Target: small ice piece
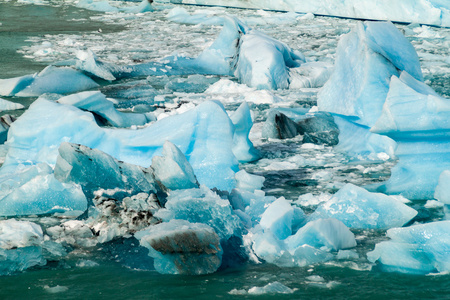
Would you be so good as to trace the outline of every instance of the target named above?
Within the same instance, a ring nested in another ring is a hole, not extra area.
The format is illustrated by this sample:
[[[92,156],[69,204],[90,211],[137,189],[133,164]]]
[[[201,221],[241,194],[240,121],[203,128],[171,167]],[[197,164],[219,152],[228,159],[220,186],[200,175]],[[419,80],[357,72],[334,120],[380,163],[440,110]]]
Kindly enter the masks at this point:
[[[162,183],[167,188],[171,190],[180,189],[185,189],[198,188],[199,184],[195,176],[194,171],[183,153],[179,149],[178,147],[169,141],[166,141],[163,146],[162,155],[164,156],[154,156],[152,159],[152,163],[151,167],[154,172],[155,179]]]
[[[135,237],[140,240],[140,245],[149,249],[149,256],[154,258],[154,267],[159,273],[166,274],[176,274],[197,275],[213,273],[220,267],[222,260],[222,249],[219,242],[219,238],[215,231],[208,225],[197,223],[191,223],[184,220],[173,220],[167,223],[163,223],[149,227],[135,234]]]
[[[389,88],[389,82],[392,75],[398,76],[400,71],[405,70],[418,80],[423,80],[418,56],[413,47],[410,43],[391,22],[366,22],[357,24],[356,28],[341,38],[337,48],[335,69],[330,79],[318,94],[318,106],[320,110],[353,117],[357,123],[370,127],[374,125],[381,113]]]
[[[75,5],[78,7],[90,10],[104,12],[119,12],[119,8],[111,6],[108,1],[103,1],[85,0],[81,0]]]
[[[43,259],[42,254],[43,232],[40,226],[34,223],[26,221],[18,221],[14,219],[0,221],[0,257],[2,258],[0,262],[0,275],[9,275],[15,272],[24,270],[34,266],[44,265],[46,261]]]
[[[386,229],[403,226],[411,220],[417,215],[417,211],[410,207],[390,197],[380,193],[373,193],[349,183],[342,188],[328,201],[321,204],[314,213],[309,216],[310,220],[329,218],[334,218],[340,220],[347,226],[351,228],[362,229]]]
[[[62,182],[72,182],[80,184],[88,199],[92,199],[95,191],[99,189],[115,189],[126,190],[129,195],[133,195],[142,192],[159,194],[163,193],[160,187],[155,181],[153,177],[152,171],[139,166],[121,162],[109,155],[97,149],[93,149],[82,145],[63,142],[58,149],[59,155],[57,159],[54,172],[57,179]]]
[[[12,175],[6,175],[6,178],[2,178],[2,187],[0,191],[0,216],[15,216],[36,214],[35,215],[69,211],[85,211],[87,207],[87,203],[86,198],[80,186],[72,183],[62,183],[56,179],[50,166],[44,163],[28,167],[24,167]]]
[[[97,56],[95,55],[91,49],[84,51],[81,50],[77,52],[77,56],[78,60],[76,62],[75,67],[78,69],[102,79],[110,81],[116,80],[116,79],[106,65],[106,64],[98,60]]]
[[[13,102],[0,98],[0,111],[14,110],[23,109],[24,107],[22,104]]]
[[[353,250],[339,250],[338,255],[337,253],[336,259],[341,260],[350,260],[359,259],[359,256],[357,252]]]
[[[292,120],[282,113],[275,110],[271,110],[268,115],[266,121],[263,126],[262,131],[262,137],[266,138],[285,139],[292,138],[300,134],[299,129],[297,123]]]
[[[269,206],[263,214],[260,223],[261,227],[265,230],[270,230],[278,239],[283,240],[292,234],[292,225],[294,214],[294,207],[292,207],[291,202],[281,197],[269,205]]]
[[[98,84],[93,81],[93,80],[82,73],[71,68],[65,67],[60,68],[52,66],[48,66],[33,78],[29,85],[14,94],[16,97],[28,97],[39,96],[45,93],[65,94],[69,94],[98,87]]]
[[[235,129],[233,137],[233,153],[239,162],[248,162],[257,160],[259,157],[258,151],[254,147],[252,143],[249,139],[249,134],[252,127],[253,123],[251,116],[250,109],[247,103],[243,102],[239,107],[230,117]]]
[[[327,219],[320,219],[308,222],[308,223],[297,231],[297,233],[289,237],[285,240],[289,250],[292,251],[301,246],[306,244],[318,248],[325,247],[331,250],[337,251],[338,250],[352,248],[356,246],[356,242],[354,234],[340,221],[333,218]]]
[[[115,109],[113,103],[106,99],[105,95],[98,91],[89,91],[74,94],[60,98],[56,102],[68,105],[72,105],[86,111],[90,111],[99,119],[99,123],[105,123],[103,125],[108,125],[118,127],[130,127],[133,125],[143,125],[153,120],[151,117],[145,114],[129,113],[122,113]]]
[[[294,293],[295,290],[292,289],[286,286],[279,282],[275,281],[276,282],[270,283],[262,287],[253,287],[248,290],[248,294],[251,295],[255,295],[276,294],[290,294]]]
[[[48,293],[53,294],[65,292],[69,290],[70,289],[66,286],[61,286],[57,285],[53,287],[47,286],[47,284],[44,288]]]
[[[209,16],[204,13],[198,13],[190,15],[186,9],[182,7],[177,6],[170,10],[166,17],[169,21],[178,23],[187,24],[194,24],[217,25],[223,25],[223,18],[216,16]]]
[[[374,251],[367,253],[369,261],[378,263],[383,270],[417,274],[427,274],[431,272],[441,272],[450,271],[450,260],[448,256],[450,249],[450,221],[441,221],[424,224],[416,225],[404,228],[394,228],[387,231],[387,235],[391,240],[382,242],[376,245]]]

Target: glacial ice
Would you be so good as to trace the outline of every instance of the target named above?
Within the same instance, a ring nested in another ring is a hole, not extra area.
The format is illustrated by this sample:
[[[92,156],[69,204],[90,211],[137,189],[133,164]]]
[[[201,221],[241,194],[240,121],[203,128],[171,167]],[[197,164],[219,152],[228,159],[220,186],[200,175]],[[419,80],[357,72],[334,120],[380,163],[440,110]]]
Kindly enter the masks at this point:
[[[174,144],[169,141],[166,141],[163,146],[162,153],[163,156],[154,156],[152,159],[152,163],[151,168],[153,169],[155,178],[163,184],[167,188],[171,190],[198,188],[199,184],[195,176],[194,171],[184,155]]]
[[[54,170],[54,174],[55,178],[62,182],[68,183],[72,182],[80,185],[88,199],[92,199],[95,191],[102,189],[117,189],[119,193],[131,196],[143,192],[148,193],[163,194],[160,187],[155,181],[152,171],[139,166],[119,161],[107,154],[97,149],[94,149],[81,145],[62,142],[58,150],[59,154],[57,158]]]
[[[44,163],[40,163],[30,167],[19,166],[14,174],[3,174],[0,178],[2,188],[0,191],[0,216],[16,216],[36,214],[45,214],[57,212],[72,211],[80,211],[81,213],[86,210],[87,206],[86,198],[80,186],[73,183],[62,183],[54,178],[52,167]]]
[[[354,122],[370,127],[374,125],[381,113],[388,92],[391,75],[399,76],[399,71],[406,70],[418,80],[423,80],[418,56],[411,44],[391,22],[365,22],[359,24],[349,33],[343,36],[339,41],[336,55],[335,70],[318,95],[318,106],[320,110],[342,115],[354,117]]]
[[[98,84],[88,77],[75,69],[64,67],[59,68],[52,66],[48,66],[39,73],[32,75],[27,75],[20,77],[0,80],[0,96],[9,96],[26,97],[39,96],[45,93],[68,94],[90,89],[98,87]]]
[[[331,199],[326,202],[321,204],[309,218],[311,220],[322,218],[335,218],[341,221],[347,226],[351,228],[362,229],[386,229],[403,226],[411,220],[417,215],[417,211],[391,197],[378,193],[371,193],[362,188],[356,186],[352,184],[347,184],[337,192]]]
[[[248,142],[242,148],[239,143],[233,146],[235,128],[233,124],[221,105],[216,102],[204,102],[194,109],[182,114],[163,119],[145,128],[136,130],[99,128],[92,114],[82,111],[75,107],[52,102],[44,99],[38,99],[30,107],[10,128],[7,143],[10,149],[0,172],[3,174],[14,173],[15,168],[22,163],[28,165],[43,162],[55,165],[59,146],[64,141],[80,144],[103,151],[117,159],[129,163],[147,167],[151,164],[152,156],[160,154],[165,141],[169,140],[176,145],[185,155],[191,165],[200,184],[204,184],[211,188],[230,191],[235,185],[234,173],[238,170],[237,160],[233,152],[234,147],[241,150],[235,152],[244,155],[243,149],[249,148]],[[238,134],[243,136],[245,131],[239,130]]]
[[[435,190],[434,197],[444,204],[450,205],[450,184],[449,186],[450,180],[450,170],[445,170],[440,174],[438,184]]]
[[[285,89],[289,87],[289,69],[300,67],[305,61],[305,57],[300,52],[291,50],[287,45],[247,26],[235,17],[229,16],[223,16],[223,29],[218,38],[196,58],[190,58],[179,56],[168,57],[161,61],[137,65],[121,66],[100,62],[92,51],[80,52],[75,66],[79,69],[106,80],[113,80],[128,77],[150,75],[189,75],[193,74],[234,75],[240,82],[259,89]]]
[[[370,131],[385,135],[395,140],[398,144],[395,154],[399,159],[399,163],[392,169],[390,179],[378,187],[378,191],[390,194],[401,194],[410,199],[432,199],[441,173],[445,170],[450,169],[450,163],[448,159],[448,150],[449,142],[448,138],[449,126],[448,118],[450,110],[449,100],[439,96],[428,86],[414,78],[405,71],[399,77],[393,76],[391,80],[389,91],[381,115]]]
[[[397,228],[389,229],[386,234],[391,240],[382,242],[376,245],[374,250],[366,255],[372,263],[378,263],[383,270],[417,274],[426,274],[436,272],[450,272],[450,262],[448,256],[448,252],[450,248],[449,230],[450,226],[450,221],[440,221],[403,228]]]
[[[183,220],[171,220],[171,221],[152,226],[139,232],[135,235],[140,241],[141,245],[149,249],[149,254],[154,260],[154,267],[159,273],[166,274],[177,274],[198,275],[212,273],[216,271],[220,266],[222,261],[222,249],[219,242],[219,238],[214,229],[207,225],[199,223],[193,223]]]
[[[44,265],[46,262],[42,255],[42,245],[44,240],[43,236],[43,232],[40,226],[34,223],[26,221],[18,221],[14,219],[0,221],[0,275],[9,275],[15,272],[24,270],[34,266]]]
[[[282,11],[293,11],[301,13],[312,13],[316,15],[334,16],[359,19],[380,20],[387,20],[408,23],[416,23],[447,27],[450,27],[450,5],[446,2],[439,0],[413,1],[411,0],[399,0],[395,2],[387,0],[380,0],[375,3],[369,0],[351,0],[347,1],[337,0],[330,1],[328,0],[310,1],[306,0],[294,1],[287,0],[273,1],[216,0],[180,0],[178,1],[169,1],[181,4],[189,4],[233,7],[259,9]],[[168,0],[157,0],[157,2],[168,2]]]

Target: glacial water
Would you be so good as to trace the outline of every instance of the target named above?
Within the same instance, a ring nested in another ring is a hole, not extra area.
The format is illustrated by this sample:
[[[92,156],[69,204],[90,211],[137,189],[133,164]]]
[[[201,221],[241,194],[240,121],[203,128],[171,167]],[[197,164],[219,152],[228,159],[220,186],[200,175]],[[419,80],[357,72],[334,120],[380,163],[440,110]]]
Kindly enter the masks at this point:
[[[267,264],[246,263],[245,265],[202,276],[182,276],[162,275],[151,269],[144,248],[132,254],[126,244],[112,243],[89,250],[76,248],[64,261],[51,262],[45,267],[33,268],[21,273],[0,277],[0,299],[212,299],[216,298],[239,299],[450,299],[450,275],[444,274],[424,276],[382,272],[367,261],[366,254],[376,243],[386,239],[382,230],[354,231],[358,244],[356,250],[360,259],[339,261],[301,268],[282,268]],[[94,12],[76,8],[68,2],[54,0],[50,5],[21,4],[14,1],[0,1],[0,78],[8,78],[37,72],[52,63],[73,59],[78,50],[92,49],[103,60],[120,64],[152,61],[176,53],[194,56],[209,45],[219,33],[220,26],[179,24],[168,21],[165,16],[173,6],[158,5],[156,11],[135,16]],[[249,172],[265,176],[266,180],[264,189],[267,194],[296,201],[300,194],[311,193],[317,195],[323,192],[333,193],[348,182],[361,186],[386,180],[395,161],[352,159],[330,147],[305,147],[297,140],[266,140],[261,138],[261,127],[270,106],[266,104],[251,104],[255,119],[255,125],[250,137],[263,156],[258,162],[239,166]],[[301,51],[310,59],[333,62],[337,42],[340,35],[349,31],[357,21],[325,17],[303,18],[282,13],[216,8],[185,7],[191,12],[196,11],[214,15],[229,13],[237,16],[253,26]],[[398,25],[415,47],[419,55],[426,82],[441,95],[450,96],[450,29],[413,25]],[[173,102],[160,104],[165,114],[171,114],[181,107],[188,108],[209,99],[220,99],[231,112],[246,96],[241,94],[213,95],[204,93],[207,87],[218,79],[210,76],[199,76],[194,83],[184,84],[186,77],[162,76],[153,78],[140,78]],[[298,105],[309,108],[315,105],[317,89],[278,90],[267,97],[280,97],[287,106]],[[294,290],[293,294],[257,295],[247,294],[252,287],[261,287],[277,281]],[[424,201],[418,201],[411,205],[420,212],[415,221],[425,222],[442,219],[442,208],[427,208]],[[60,222],[52,217],[30,219],[45,227]],[[112,95],[118,87],[102,81],[101,90]],[[35,98],[3,97],[9,100],[29,105]],[[24,110],[13,113],[19,116]]]

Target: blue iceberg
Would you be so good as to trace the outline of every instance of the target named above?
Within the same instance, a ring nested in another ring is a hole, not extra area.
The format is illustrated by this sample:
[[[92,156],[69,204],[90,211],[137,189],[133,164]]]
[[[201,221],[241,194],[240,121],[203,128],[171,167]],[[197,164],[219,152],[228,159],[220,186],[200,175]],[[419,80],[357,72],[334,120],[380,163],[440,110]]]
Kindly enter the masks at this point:
[[[386,229],[403,226],[413,219],[417,215],[417,211],[402,203],[392,197],[377,193],[371,193],[364,189],[351,184],[347,184],[342,188],[329,200],[318,207],[314,213],[309,216],[309,219],[328,218],[334,218],[340,220],[348,227],[358,229]]]

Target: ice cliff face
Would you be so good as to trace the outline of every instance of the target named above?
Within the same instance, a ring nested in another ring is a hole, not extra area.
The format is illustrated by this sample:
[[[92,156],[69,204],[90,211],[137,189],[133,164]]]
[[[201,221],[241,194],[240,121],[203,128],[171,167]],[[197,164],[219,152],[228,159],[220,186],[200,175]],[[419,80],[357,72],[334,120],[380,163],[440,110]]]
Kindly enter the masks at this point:
[[[223,0],[157,0],[157,2],[167,2],[188,4],[233,7],[275,10],[280,11],[291,11],[321,15],[373,20],[386,20],[398,22],[427,24],[446,27],[450,26],[450,4],[444,1],[434,0],[399,0],[395,1],[385,0],[378,1],[364,0],[320,0],[316,1],[302,0],[298,1],[294,0],[270,1],[271,0],[252,0],[248,1],[240,0],[233,0],[229,1]]]

